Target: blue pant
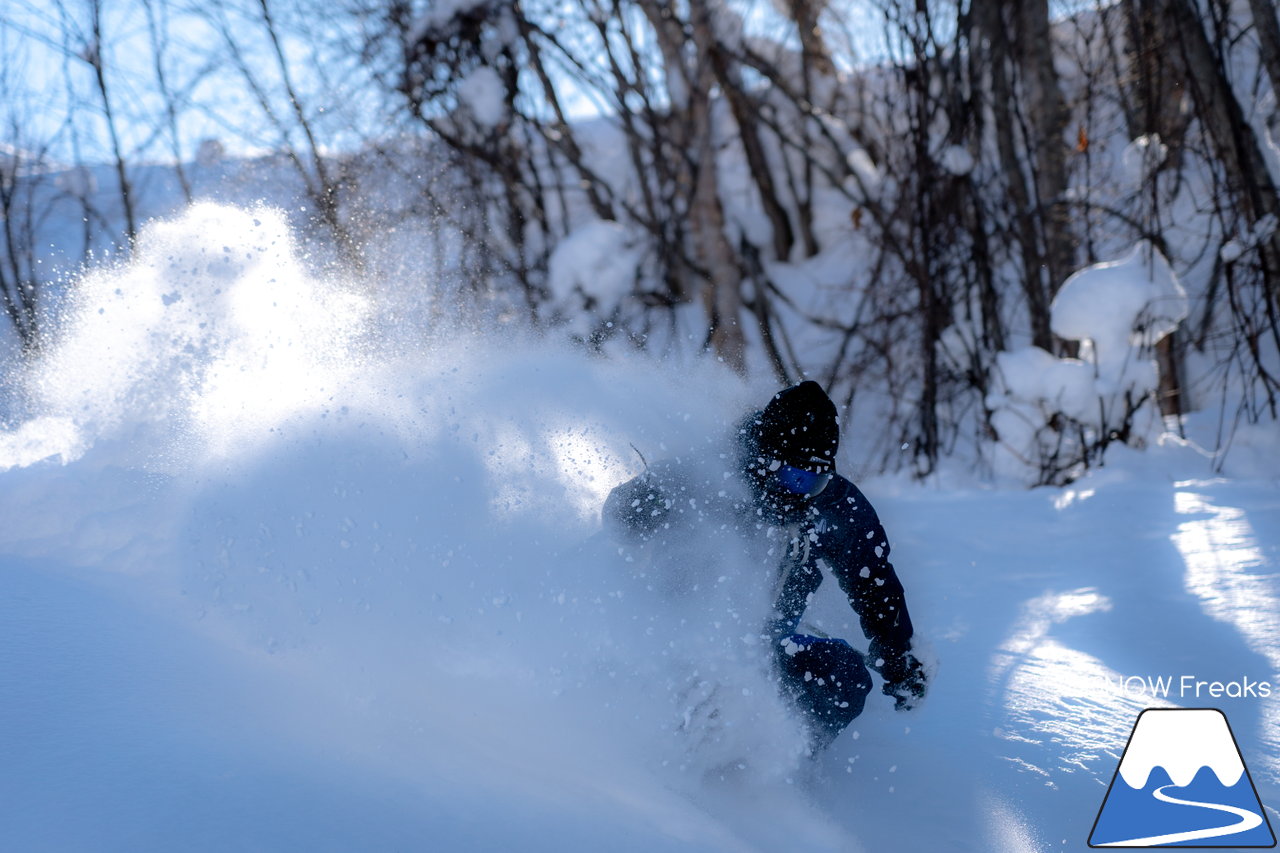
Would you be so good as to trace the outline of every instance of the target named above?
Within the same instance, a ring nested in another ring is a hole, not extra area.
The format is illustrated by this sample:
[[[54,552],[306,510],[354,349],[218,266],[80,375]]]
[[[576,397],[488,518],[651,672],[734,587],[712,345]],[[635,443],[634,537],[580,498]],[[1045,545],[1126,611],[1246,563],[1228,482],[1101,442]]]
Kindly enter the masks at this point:
[[[827,748],[847,725],[862,712],[866,698],[872,687],[872,679],[861,654],[842,639],[822,638],[799,634],[792,634],[780,641],[775,654],[775,661],[781,685],[801,712],[808,728],[815,751]]]

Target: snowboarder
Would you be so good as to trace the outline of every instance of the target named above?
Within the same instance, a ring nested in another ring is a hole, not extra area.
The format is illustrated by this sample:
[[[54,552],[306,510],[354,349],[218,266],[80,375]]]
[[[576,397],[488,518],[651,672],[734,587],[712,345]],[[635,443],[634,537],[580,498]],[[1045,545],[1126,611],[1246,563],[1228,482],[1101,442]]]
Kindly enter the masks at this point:
[[[730,476],[746,488],[724,510],[738,532],[769,537],[782,546],[773,548],[768,571],[776,572],[772,610],[760,632],[771,648],[771,661],[778,684],[802,713],[815,754],[826,747],[862,710],[873,685],[868,666],[883,677],[882,692],[894,699],[897,710],[910,710],[925,696],[927,675],[911,648],[913,629],[901,584],[889,560],[889,542],[872,506],[855,485],[834,471],[839,435],[837,409],[817,382],[806,381],[775,394],[764,409],[748,415],[738,426],[735,444],[738,458]],[[668,547],[698,536],[698,528],[711,520],[705,508],[717,503],[706,479],[698,483],[689,466],[670,461],[655,464],[641,475],[613,489],[603,507],[604,522],[616,537]],[[866,657],[844,640],[801,632],[801,618],[823,578],[821,566],[835,576],[870,642]]]

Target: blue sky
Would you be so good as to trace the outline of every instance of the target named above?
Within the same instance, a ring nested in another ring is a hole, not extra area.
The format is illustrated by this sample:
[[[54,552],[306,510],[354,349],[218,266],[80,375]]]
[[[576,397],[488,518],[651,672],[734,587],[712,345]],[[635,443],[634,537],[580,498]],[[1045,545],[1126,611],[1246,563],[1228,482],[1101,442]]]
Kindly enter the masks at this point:
[[[165,162],[174,159],[175,141],[166,121],[165,100],[159,96],[152,29],[164,32],[159,54],[169,87],[178,103],[176,148],[181,158],[190,159],[203,139],[217,138],[230,153],[247,154],[279,148],[282,139],[229,59],[219,32],[206,21],[169,0],[99,0],[103,8],[102,22],[108,82],[122,147],[129,162]],[[91,40],[89,0],[7,0],[0,14],[0,85],[9,94],[0,108],[0,144],[32,149],[48,145],[54,159],[65,162],[106,162],[113,156],[92,66],[82,57]],[[291,72],[305,109],[328,144],[345,148],[389,131],[387,101],[364,86],[368,71],[359,65],[354,31],[344,31],[337,18],[316,14],[288,19],[290,3],[275,0],[272,7],[293,37],[284,39]],[[253,0],[207,0],[202,10],[223,10],[228,29],[244,47],[247,59],[277,113],[286,118],[290,110]],[[885,53],[883,17],[872,1],[848,0],[830,7],[828,39],[839,53],[867,59]],[[795,41],[770,0],[747,0],[733,7],[743,12],[748,33]],[[602,106],[565,77],[560,81],[565,104],[574,118],[597,114]],[[1093,5],[1094,0],[1065,0],[1053,4],[1058,11]],[[344,39],[352,48],[340,51],[331,45]]]

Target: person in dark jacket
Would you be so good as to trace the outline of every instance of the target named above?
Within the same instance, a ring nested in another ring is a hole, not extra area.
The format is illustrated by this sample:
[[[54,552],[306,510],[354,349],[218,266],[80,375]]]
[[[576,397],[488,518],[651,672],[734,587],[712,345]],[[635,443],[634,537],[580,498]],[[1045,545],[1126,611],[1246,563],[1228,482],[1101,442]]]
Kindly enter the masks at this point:
[[[836,408],[817,382],[806,381],[777,393],[762,411],[753,412],[739,424],[735,443],[738,455],[729,477],[741,487],[736,493],[727,492],[710,476],[691,475],[692,466],[675,462],[659,463],[611,492],[602,510],[607,529],[619,538],[676,551],[699,536],[699,528],[724,527],[726,517],[739,534],[773,542],[761,551],[770,580],[772,608],[759,631],[771,648],[772,665],[780,686],[803,714],[815,752],[825,748],[862,710],[873,685],[868,666],[883,678],[882,692],[893,699],[897,710],[910,710],[925,696],[927,674],[912,650],[913,629],[902,584],[889,560],[889,542],[872,505],[854,484],[834,471],[839,432]],[[857,616],[870,645],[865,656],[844,640],[805,633],[800,625],[804,612],[823,579],[823,567],[833,575]]]

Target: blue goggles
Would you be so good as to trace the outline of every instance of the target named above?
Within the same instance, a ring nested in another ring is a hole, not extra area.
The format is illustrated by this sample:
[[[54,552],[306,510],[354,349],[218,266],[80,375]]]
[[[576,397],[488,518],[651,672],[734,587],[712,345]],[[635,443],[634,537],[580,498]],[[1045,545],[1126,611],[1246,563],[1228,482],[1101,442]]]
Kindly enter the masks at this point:
[[[793,495],[809,498],[817,496],[827,487],[833,476],[831,472],[821,473],[783,464],[773,474],[774,482],[781,490]]]

